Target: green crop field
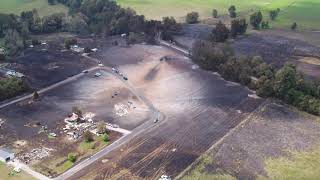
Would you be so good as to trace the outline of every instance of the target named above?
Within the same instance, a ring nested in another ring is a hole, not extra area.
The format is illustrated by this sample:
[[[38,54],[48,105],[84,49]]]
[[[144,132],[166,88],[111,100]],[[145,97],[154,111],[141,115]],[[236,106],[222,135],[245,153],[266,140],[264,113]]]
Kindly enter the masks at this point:
[[[165,16],[174,16],[181,21],[187,12],[196,11],[200,13],[201,18],[206,18],[211,16],[212,9],[217,9],[220,14],[227,14],[227,8],[231,5],[235,5],[239,14],[244,15],[248,15],[254,10],[260,10],[264,12],[264,15],[268,17],[267,12],[271,9],[279,8],[282,10],[277,20],[273,24],[274,26],[281,27],[289,27],[293,22],[297,22],[299,26],[305,29],[320,29],[320,18],[319,14],[320,8],[320,0],[117,0],[118,3],[124,7],[130,7],[136,10],[139,14],[143,14],[150,19],[160,19]]]
[[[20,14],[22,11],[31,10],[35,8],[38,10],[40,16],[44,16],[55,13],[59,12],[63,12],[67,13],[67,9],[65,6],[61,5],[56,5],[52,6],[48,5],[48,4],[47,0],[1,0],[0,5],[0,13],[9,13]]]

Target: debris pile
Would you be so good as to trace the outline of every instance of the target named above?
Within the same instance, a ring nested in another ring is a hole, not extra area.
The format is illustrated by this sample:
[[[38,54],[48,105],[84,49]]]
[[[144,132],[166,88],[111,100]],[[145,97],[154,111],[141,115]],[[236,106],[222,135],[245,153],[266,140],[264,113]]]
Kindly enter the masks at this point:
[[[1,128],[5,121],[4,120],[0,118],[0,128]]]
[[[91,131],[97,128],[97,126],[93,119],[95,115],[96,114],[91,113],[87,113],[80,117],[77,114],[73,113],[68,117],[64,119],[64,121],[66,124],[64,128],[63,129],[65,133],[69,136],[69,140],[77,140],[84,132],[88,130]]]
[[[132,109],[136,108],[131,101],[127,101],[129,102],[126,104],[119,103],[114,105],[114,110],[115,114],[116,114],[121,117],[127,115],[129,113],[130,109]]]
[[[43,159],[44,158],[49,156],[51,151],[53,151],[54,150],[49,148],[43,147],[39,148],[36,148],[32,150],[28,153],[25,153],[18,157],[18,159],[25,163],[25,164],[29,164],[31,162]]]

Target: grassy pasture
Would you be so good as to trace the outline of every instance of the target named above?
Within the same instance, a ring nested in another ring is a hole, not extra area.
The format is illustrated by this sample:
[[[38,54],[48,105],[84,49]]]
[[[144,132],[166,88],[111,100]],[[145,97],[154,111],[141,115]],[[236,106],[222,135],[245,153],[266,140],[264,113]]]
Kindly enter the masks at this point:
[[[48,5],[47,0],[1,0],[0,7],[0,13],[9,13],[20,14],[22,11],[31,10],[35,8],[38,10],[40,16],[44,16],[59,12],[63,12],[67,13],[67,7],[66,7],[62,5],[61,4],[52,6]]]
[[[227,14],[227,10],[230,5],[235,5],[238,12],[242,15],[248,15],[254,10],[259,10],[257,9],[263,10],[265,17],[269,18],[267,12],[272,9],[280,8],[282,11],[276,21],[271,24],[277,27],[289,27],[295,20],[302,29],[320,29],[320,16],[317,15],[320,9],[320,1],[316,0],[187,0],[163,0],[159,1],[151,0],[117,0],[118,3],[124,7],[130,7],[136,10],[140,14],[144,14],[147,18],[154,19],[160,19],[164,16],[173,16],[180,20],[182,20],[186,13],[193,11],[199,12],[201,17],[204,18],[211,17],[212,9],[217,9],[220,14]]]

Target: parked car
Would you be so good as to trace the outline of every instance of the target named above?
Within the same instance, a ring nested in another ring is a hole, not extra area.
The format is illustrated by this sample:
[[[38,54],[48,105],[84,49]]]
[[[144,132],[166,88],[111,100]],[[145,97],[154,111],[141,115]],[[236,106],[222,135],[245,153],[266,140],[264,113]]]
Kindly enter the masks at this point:
[[[123,79],[127,81],[129,79],[127,77],[123,77]]]
[[[95,77],[100,77],[102,74],[98,72],[96,74],[95,72]]]

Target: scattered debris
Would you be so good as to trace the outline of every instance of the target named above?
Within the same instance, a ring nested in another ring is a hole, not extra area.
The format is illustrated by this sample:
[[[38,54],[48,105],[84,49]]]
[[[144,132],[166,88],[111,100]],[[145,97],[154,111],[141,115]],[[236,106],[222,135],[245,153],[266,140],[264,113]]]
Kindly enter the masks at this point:
[[[70,48],[71,50],[75,52],[80,53],[84,51],[84,48],[82,48],[77,45],[72,45]]]
[[[260,99],[260,97],[255,94],[248,94],[248,97],[256,99]]]
[[[5,121],[0,118],[0,129],[2,126],[5,122]]]
[[[194,70],[199,69],[199,66],[197,65],[192,65],[192,69]]]
[[[44,147],[39,147],[41,148],[36,148],[32,150],[28,153],[25,153],[19,156],[18,159],[25,163],[25,164],[29,164],[31,162],[43,159],[43,158],[48,157],[53,150],[53,149],[48,148]]]
[[[57,134],[55,133],[49,133],[49,136],[53,137],[57,137]]]
[[[102,163],[106,163],[110,160],[106,159],[101,160]]]
[[[93,49],[90,50],[94,52],[98,51],[98,49],[97,48],[93,48]]]
[[[128,114],[130,109],[134,109],[133,103],[129,101],[127,102],[129,103],[125,104],[119,103],[114,105],[114,109],[115,113],[116,114],[121,117],[126,115]]]
[[[166,175],[160,175],[162,176],[158,179],[161,180],[171,180],[170,176]]]
[[[24,74],[17,72],[13,70],[9,70],[4,74],[8,77],[12,77],[23,78],[24,76]]]
[[[77,140],[86,130],[92,131],[97,128],[97,126],[93,119],[95,115],[96,114],[91,113],[87,113],[80,117],[77,114],[73,113],[66,118],[65,117],[64,121],[66,124],[64,128],[63,129],[65,133],[69,136],[69,140]]]
[[[23,140],[18,140],[14,142],[14,146],[19,147],[27,145],[27,141]]]

